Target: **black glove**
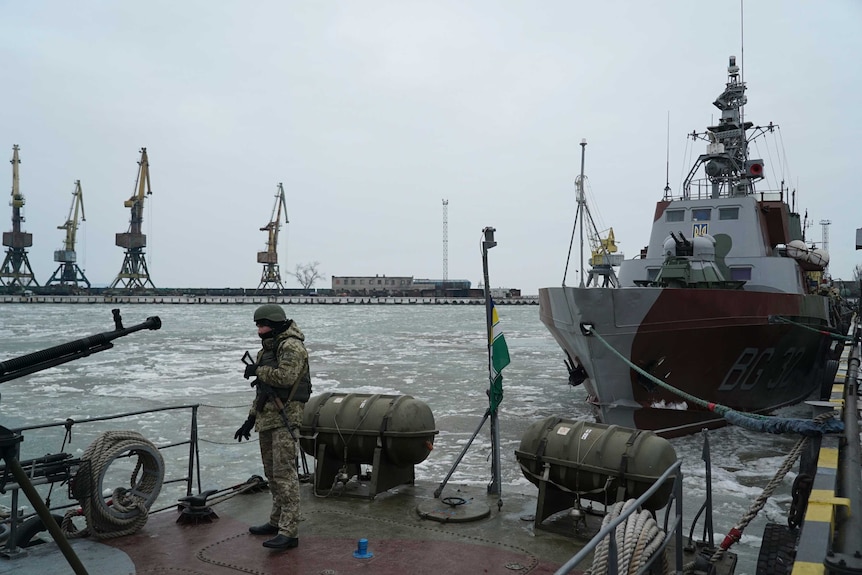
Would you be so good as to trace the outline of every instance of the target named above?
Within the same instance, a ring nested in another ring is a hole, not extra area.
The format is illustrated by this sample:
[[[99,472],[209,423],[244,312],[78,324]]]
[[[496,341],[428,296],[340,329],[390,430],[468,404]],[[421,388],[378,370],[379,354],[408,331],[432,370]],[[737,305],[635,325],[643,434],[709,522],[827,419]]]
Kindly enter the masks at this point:
[[[253,376],[255,376],[257,371],[257,367],[258,367],[256,363],[251,363],[253,364],[246,365],[244,373],[244,379],[248,379]]]
[[[249,416],[243,424],[235,433],[234,438],[239,442],[241,442],[243,438],[250,441],[250,433],[254,426],[255,422],[255,417]]]

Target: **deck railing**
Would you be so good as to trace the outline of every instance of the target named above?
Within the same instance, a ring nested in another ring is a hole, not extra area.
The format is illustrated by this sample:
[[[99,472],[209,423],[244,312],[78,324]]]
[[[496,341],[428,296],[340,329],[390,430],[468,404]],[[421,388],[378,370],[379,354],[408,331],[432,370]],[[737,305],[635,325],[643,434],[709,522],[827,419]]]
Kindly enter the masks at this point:
[[[188,450],[188,460],[185,467],[185,475],[181,477],[166,477],[161,481],[162,486],[169,484],[185,484],[186,496],[192,495],[194,486],[201,493],[201,484],[198,427],[198,412],[199,404],[188,404],[128,412],[112,415],[79,419],[71,419],[61,422],[28,426],[10,429],[11,433],[23,435],[24,432],[55,428],[64,428],[64,434],[71,434],[72,428],[81,425],[123,419],[160,412],[188,410],[190,412],[189,439],[155,446],[159,451],[186,446]],[[20,462],[23,469],[33,486],[67,482],[79,466],[80,460],[72,459],[59,460],[55,455],[49,455],[44,458],[54,458],[61,462],[55,463],[51,473],[41,474],[38,463],[42,458]],[[7,526],[6,539],[2,552],[9,554],[15,553],[15,537],[18,525],[36,513],[19,517],[19,491],[22,487],[16,483],[7,483],[4,488],[10,497],[10,517],[0,524]],[[51,511],[58,511],[78,506],[78,501],[46,507]],[[171,505],[156,509],[150,509],[150,513],[154,513],[177,506],[175,502]],[[69,468],[62,472],[57,469],[58,465]],[[17,460],[20,453],[16,453]]]
[[[555,572],[555,575],[565,575],[571,572],[590,555],[604,538],[608,537],[609,544],[608,557],[608,575],[617,575],[618,571],[616,541],[614,536],[616,528],[635,512],[669,479],[674,476],[673,496],[666,507],[665,528],[666,535],[662,543],[638,573],[644,573],[661,557],[671,540],[670,533],[674,533],[675,545],[675,572],[681,574],[683,570],[682,494],[682,482],[681,461],[677,460],[674,464],[669,467],[626,511],[603,527],[581,550]],[[673,510],[673,516],[668,523],[668,514]]]

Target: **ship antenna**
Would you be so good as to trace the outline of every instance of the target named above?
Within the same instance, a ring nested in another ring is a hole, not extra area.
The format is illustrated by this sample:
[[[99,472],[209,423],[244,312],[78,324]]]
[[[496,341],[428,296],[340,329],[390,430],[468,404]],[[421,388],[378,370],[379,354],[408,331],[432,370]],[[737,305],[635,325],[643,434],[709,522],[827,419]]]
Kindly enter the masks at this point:
[[[666,185],[664,189],[665,195],[665,200],[669,199],[671,190],[669,184],[669,145],[670,133],[669,135],[670,127],[670,113],[668,110],[667,117],[667,124],[666,147]]]
[[[741,42],[740,51],[740,80],[743,86],[745,86],[744,79],[744,0],[740,0],[740,44]],[[743,136],[745,136],[744,107],[745,99],[743,98],[740,108],[740,123],[743,128]],[[746,150],[747,152],[747,145]]]

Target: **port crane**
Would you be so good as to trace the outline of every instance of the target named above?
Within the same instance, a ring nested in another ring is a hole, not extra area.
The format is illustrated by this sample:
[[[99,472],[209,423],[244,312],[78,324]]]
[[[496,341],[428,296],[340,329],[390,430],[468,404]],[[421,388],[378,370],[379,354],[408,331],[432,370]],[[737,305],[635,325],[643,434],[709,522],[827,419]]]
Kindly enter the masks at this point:
[[[22,209],[25,203],[25,199],[19,188],[19,146],[14,144],[13,149],[12,167],[13,182],[11,194],[12,218],[13,228],[11,232],[4,232],[2,238],[3,245],[7,247],[6,255],[0,270],[0,285],[5,286],[10,290],[16,290],[39,285],[35,278],[27,256],[27,248],[32,247],[32,234],[21,230],[21,225],[25,220]]]
[[[82,190],[80,180],[76,180],[72,202],[66,222],[57,228],[66,231],[63,249],[54,251],[54,261],[61,263],[46,283],[46,287],[55,283],[64,286],[79,287],[79,282],[85,283],[88,289],[91,285],[84,273],[77,264],[77,260],[75,248],[77,230],[80,222],[86,221],[84,210]]]
[[[269,223],[259,229],[268,233],[267,238],[266,251],[257,252],[257,262],[263,265],[262,275],[258,290],[264,289],[271,286],[282,291],[283,287],[278,261],[277,244],[281,223],[282,211],[284,215],[284,224],[289,223],[283,187],[282,183],[278,183],[275,201]]]
[[[142,231],[144,204],[145,197],[151,195],[148,157],[146,148],[142,148],[137,179],[135,185],[135,190],[132,196],[124,202],[124,206],[131,209],[130,224],[127,232],[116,234],[116,245],[125,249],[125,255],[121,270],[109,288],[125,287],[129,291],[137,289],[144,289],[148,286],[155,289],[154,285],[150,278],[145,258],[146,236]]]

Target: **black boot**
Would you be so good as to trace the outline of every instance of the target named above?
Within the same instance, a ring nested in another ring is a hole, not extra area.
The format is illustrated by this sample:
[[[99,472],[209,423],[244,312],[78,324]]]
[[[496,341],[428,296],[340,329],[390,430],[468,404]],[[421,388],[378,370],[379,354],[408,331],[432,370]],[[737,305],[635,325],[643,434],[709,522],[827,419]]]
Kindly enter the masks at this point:
[[[278,533],[278,527],[270,523],[266,523],[261,525],[249,527],[249,532],[254,535],[273,535]]]
[[[299,542],[298,538],[285,536],[285,535],[280,534],[273,538],[263,542],[263,546],[269,548],[279,550],[284,550],[297,547]]]

